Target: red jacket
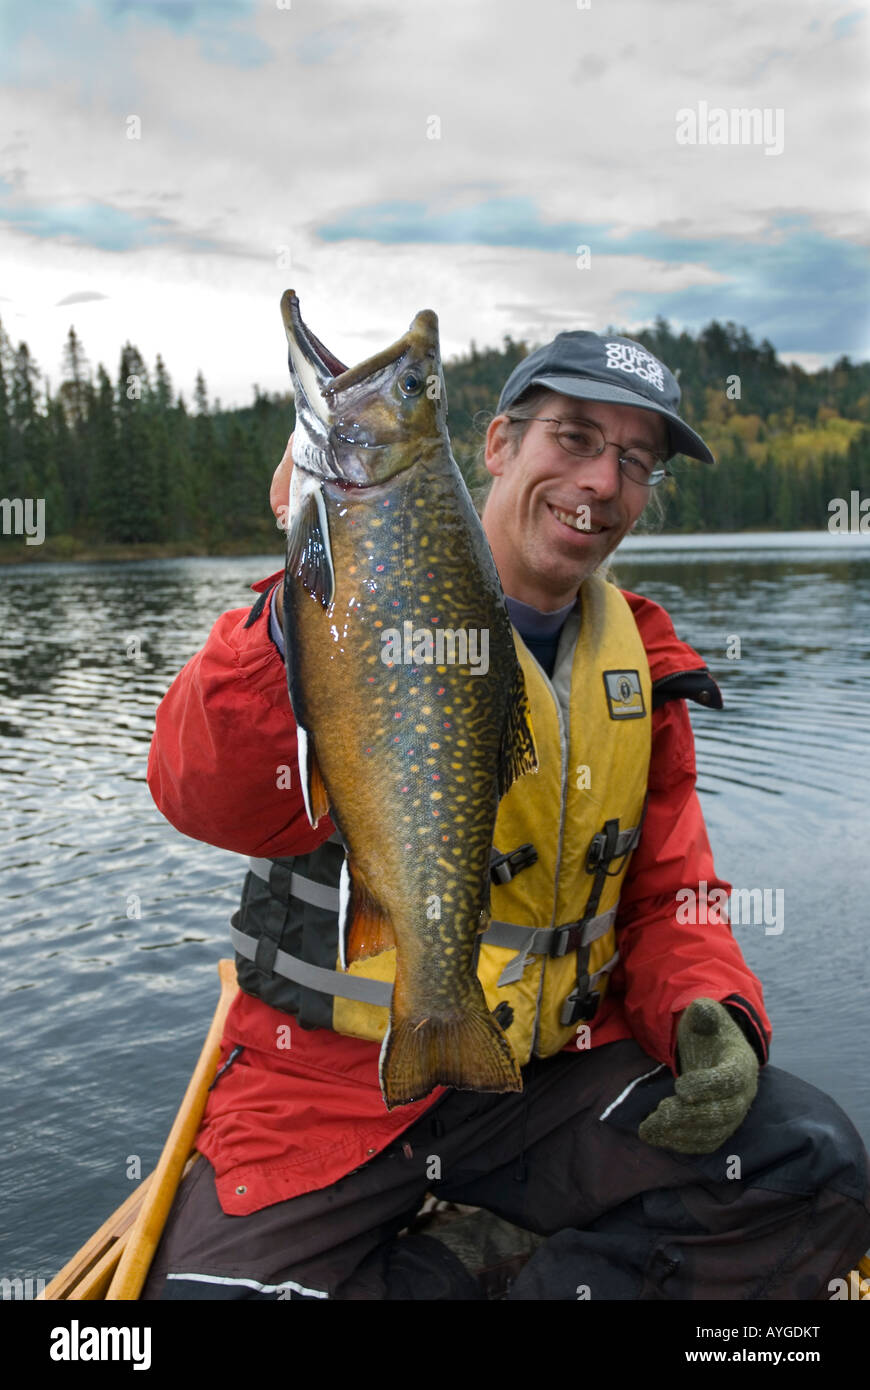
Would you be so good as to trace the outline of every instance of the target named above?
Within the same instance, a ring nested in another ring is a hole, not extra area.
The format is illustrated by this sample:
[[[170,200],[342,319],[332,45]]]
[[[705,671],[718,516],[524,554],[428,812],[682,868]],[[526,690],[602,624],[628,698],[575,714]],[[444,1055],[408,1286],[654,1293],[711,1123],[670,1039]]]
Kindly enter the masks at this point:
[[[216,1168],[218,1196],[224,1211],[238,1216],[331,1184],[390,1144],[442,1094],[443,1087],[419,1102],[385,1111],[378,1080],[379,1044],[320,1029],[303,1031],[289,1016],[240,991],[231,1008],[222,1040],[222,1064],[236,1045],[244,1048],[212,1090],[196,1144]],[[181,671],[158,708],[148,767],[148,783],[158,808],[177,829],[192,837],[248,856],[275,857],[309,853],[335,829],[328,817],[313,831],[304,810],[299,776],[290,776],[291,788],[279,788],[278,768],[296,764],[296,737],[283,660],[268,631],[271,596],[251,623],[249,609],[228,611],[216,623],[204,647]],[[642,838],[625,877],[616,925],[620,958],[603,1003],[590,1026],[593,1046],[633,1037],[648,1054],[674,1069],[677,1016],[698,995],[725,1001],[764,1062],[771,1034],[759,981],[747,966],[727,924],[680,924],[676,918],[676,890],[706,882],[729,893],[731,886],[717,878],[695,784],[694,740],[684,699],[672,699],[653,712],[649,796]],[[626,593],[648,656],[653,683],[679,672],[705,669],[700,656],[676,637],[669,615],[652,601]],[[280,576],[252,586],[263,594]]]

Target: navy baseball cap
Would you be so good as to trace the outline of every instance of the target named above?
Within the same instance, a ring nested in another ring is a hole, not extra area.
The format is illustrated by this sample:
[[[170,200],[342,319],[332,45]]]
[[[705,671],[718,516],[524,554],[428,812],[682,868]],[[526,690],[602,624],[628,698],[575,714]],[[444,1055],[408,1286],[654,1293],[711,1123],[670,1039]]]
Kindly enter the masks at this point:
[[[714,456],[701,438],[676,414],[682,395],[675,377],[663,363],[639,343],[624,337],[579,330],[559,333],[552,342],[532,352],[514,369],[504,386],[498,404],[498,413],[509,413],[509,409],[531,386],[540,385],[573,398],[631,406],[654,411],[665,418],[668,427],[669,457],[677,452],[708,463],[715,463]]]

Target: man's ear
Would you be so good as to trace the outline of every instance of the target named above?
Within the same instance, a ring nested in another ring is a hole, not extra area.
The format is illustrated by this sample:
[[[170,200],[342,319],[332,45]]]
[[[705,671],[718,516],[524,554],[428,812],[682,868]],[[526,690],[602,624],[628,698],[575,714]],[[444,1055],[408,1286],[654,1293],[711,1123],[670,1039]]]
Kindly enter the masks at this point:
[[[495,477],[500,476],[504,473],[507,460],[512,454],[512,442],[510,438],[508,426],[509,420],[507,415],[502,414],[495,417],[490,423],[487,429],[485,451],[485,465],[488,471]]]
[[[270,488],[270,505],[276,517],[280,520],[283,511],[286,520],[290,481],[294,465],[292,455],[293,432],[291,432],[283,457],[275,470]]]

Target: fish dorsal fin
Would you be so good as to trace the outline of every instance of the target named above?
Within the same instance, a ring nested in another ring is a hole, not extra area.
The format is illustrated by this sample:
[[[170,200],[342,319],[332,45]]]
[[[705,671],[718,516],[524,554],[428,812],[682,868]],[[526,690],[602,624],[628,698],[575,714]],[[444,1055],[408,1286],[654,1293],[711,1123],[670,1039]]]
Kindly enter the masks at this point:
[[[499,797],[503,797],[516,779],[525,773],[537,771],[538,763],[530,712],[529,702],[522,668],[517,660],[515,679],[508,706],[508,713],[504,728],[498,759],[498,787]]]
[[[321,489],[315,486],[306,494],[292,520],[288,532],[287,572],[295,577],[326,609],[333,600],[335,588],[334,571],[330,545],[328,521]]]
[[[344,918],[344,942],[343,961],[345,967],[354,961],[378,954],[396,946],[395,934],[390,920],[372,894],[353,862],[348,858],[346,862],[349,879],[349,891]]]

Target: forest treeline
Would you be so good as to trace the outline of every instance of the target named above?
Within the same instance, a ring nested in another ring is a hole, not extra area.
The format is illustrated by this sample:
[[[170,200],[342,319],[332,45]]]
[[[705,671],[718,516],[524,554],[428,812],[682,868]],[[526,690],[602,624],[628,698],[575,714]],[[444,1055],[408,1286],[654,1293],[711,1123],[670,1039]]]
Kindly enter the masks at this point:
[[[64,347],[61,382],[52,391],[24,342],[14,348],[0,324],[0,499],[44,499],[45,543],[34,547],[11,533],[13,510],[3,508],[0,558],[59,558],[136,547],[135,553],[199,554],[282,549],[268,502],[268,485],[294,422],[291,392],[267,394],[254,385],[251,405],[228,410],[212,399],[201,373],[190,404],[175,389],[161,355],[150,368],[132,343],[123,347],[114,380],[101,363],[94,369],[72,327]],[[770,342],[755,343],[744,327],[713,321],[696,335],[677,333],[660,317],[652,328],[632,335],[679,373],[684,416],[709,444],[718,461],[714,467],[675,459],[675,480],[662,485],[664,531],[825,528],[832,497],[846,498],[870,479],[870,364],[855,364],[843,356],[833,367],[810,373],[779,361]],[[487,480],[480,459],[484,431],[507,375],[535,344],[505,338],[501,348],[476,349],[445,363],[450,432],[456,459],[472,489]]]

